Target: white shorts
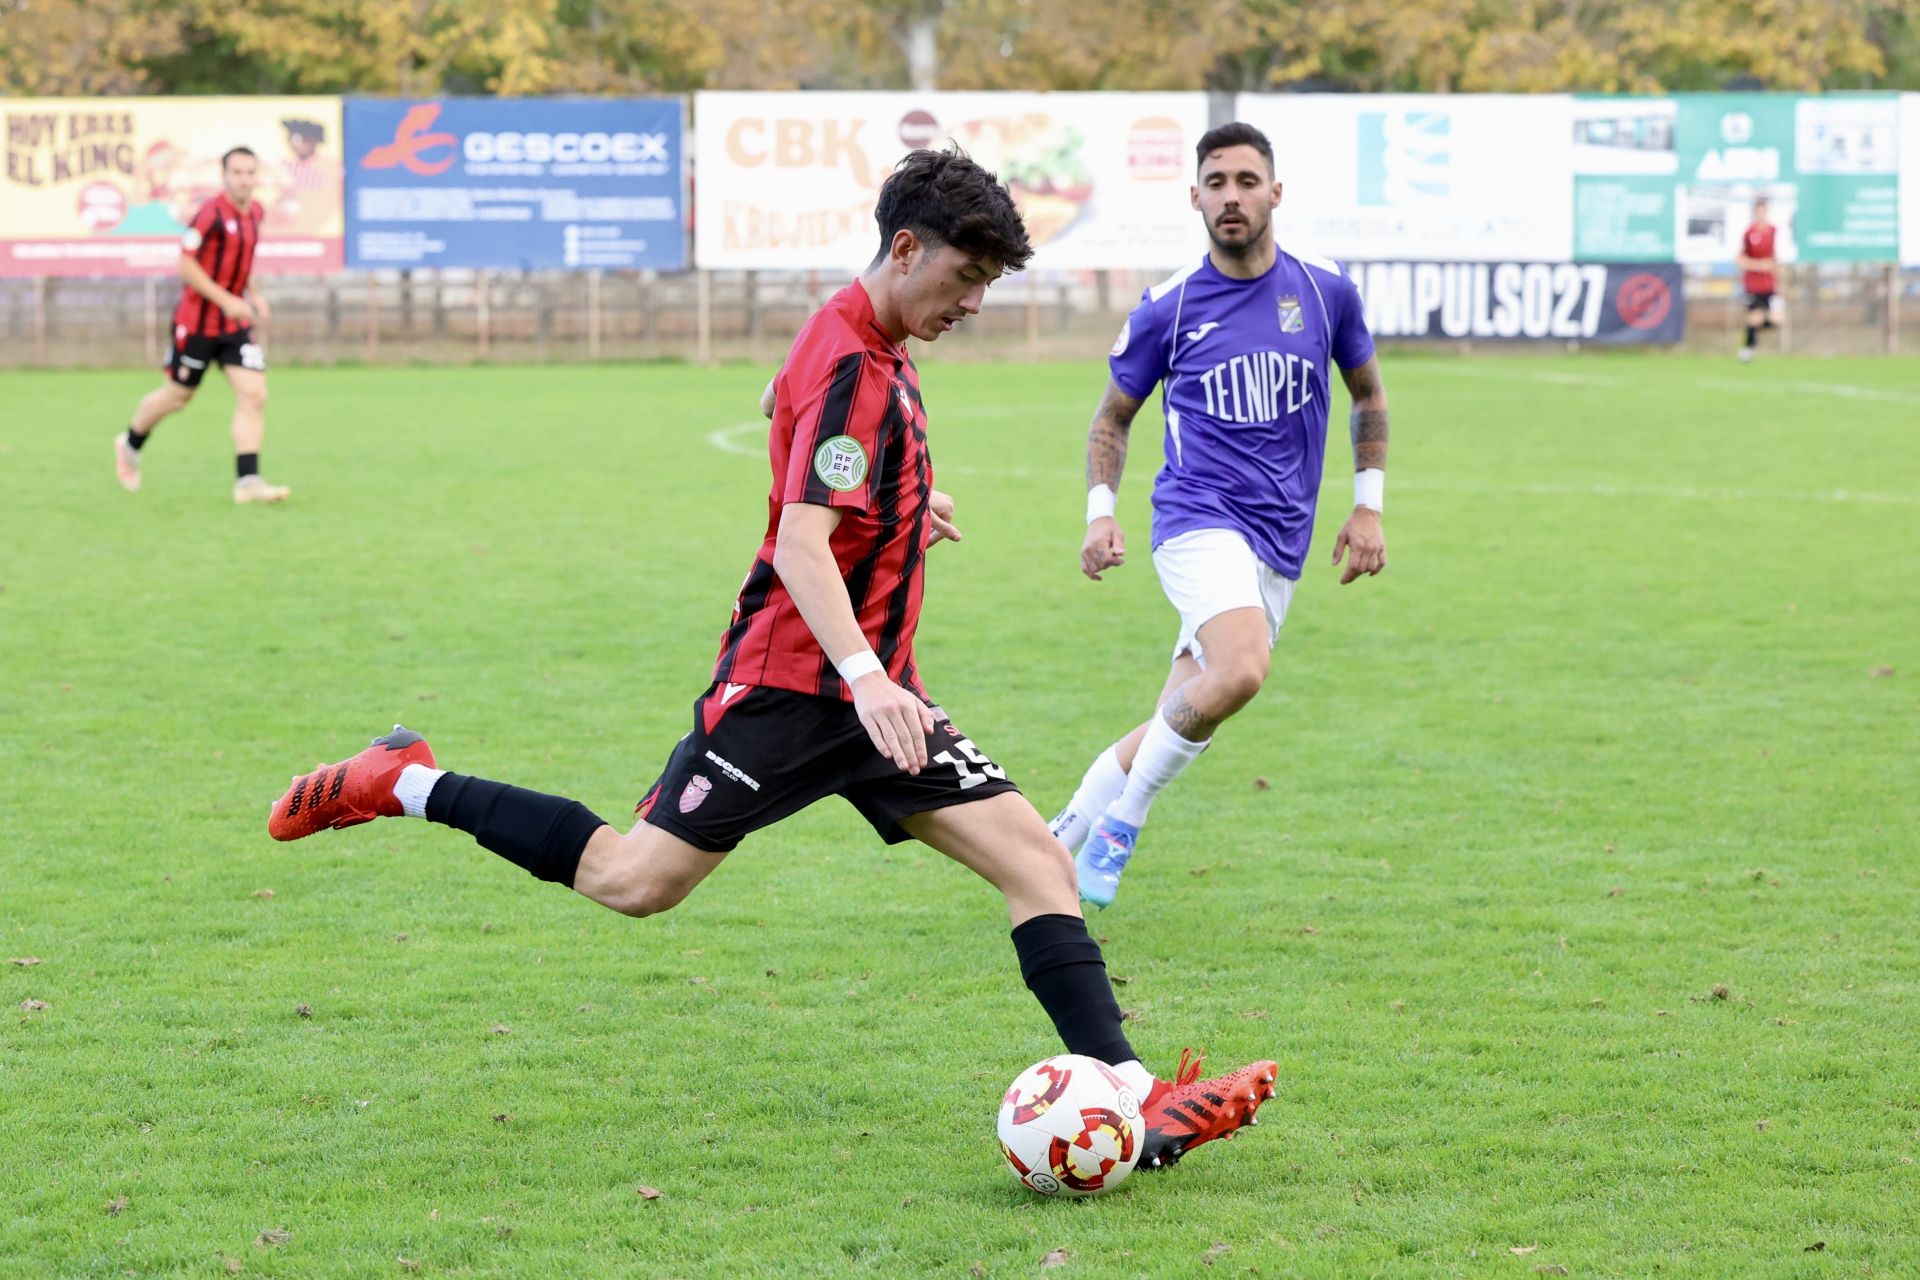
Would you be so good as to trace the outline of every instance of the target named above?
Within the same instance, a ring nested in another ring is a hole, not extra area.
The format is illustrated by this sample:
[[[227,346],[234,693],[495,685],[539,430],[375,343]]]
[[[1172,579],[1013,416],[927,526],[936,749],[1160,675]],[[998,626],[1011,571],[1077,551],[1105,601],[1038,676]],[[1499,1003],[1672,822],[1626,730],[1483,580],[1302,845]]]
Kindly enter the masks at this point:
[[[1227,529],[1200,529],[1177,535],[1153,551],[1153,560],[1166,595],[1181,617],[1181,629],[1172,655],[1174,659],[1189,651],[1204,668],[1205,660],[1196,632],[1207,622],[1225,612],[1242,608],[1263,608],[1268,622],[1270,647],[1276,642],[1297,583],[1260,561],[1241,534]]]

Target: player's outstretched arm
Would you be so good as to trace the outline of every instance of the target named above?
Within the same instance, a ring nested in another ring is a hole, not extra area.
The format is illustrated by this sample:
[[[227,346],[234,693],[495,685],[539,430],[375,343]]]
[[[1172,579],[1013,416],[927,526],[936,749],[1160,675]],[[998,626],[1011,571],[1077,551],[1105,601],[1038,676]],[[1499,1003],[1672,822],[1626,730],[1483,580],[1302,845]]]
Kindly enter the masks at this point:
[[[1086,576],[1098,582],[1103,571],[1124,564],[1124,535],[1113,513],[1117,491],[1124,469],[1131,424],[1143,402],[1127,394],[1110,379],[1089,428],[1086,463],[1087,505],[1087,530],[1081,553],[1081,567]]]
[[[1380,513],[1389,435],[1387,397],[1376,357],[1353,369],[1341,369],[1352,401],[1350,428],[1355,467],[1355,502],[1353,511],[1337,535],[1331,562],[1339,566],[1344,553],[1350,553],[1340,582],[1343,586],[1363,576],[1376,575],[1386,567],[1386,553]]]
[[[830,538],[843,516],[842,509],[793,501],[783,506],[772,566],[819,644],[851,687],[856,711],[876,748],[904,771],[916,774],[927,766],[926,736],[934,730],[934,717],[924,701],[891,681],[860,628],[840,570],[831,549]]]

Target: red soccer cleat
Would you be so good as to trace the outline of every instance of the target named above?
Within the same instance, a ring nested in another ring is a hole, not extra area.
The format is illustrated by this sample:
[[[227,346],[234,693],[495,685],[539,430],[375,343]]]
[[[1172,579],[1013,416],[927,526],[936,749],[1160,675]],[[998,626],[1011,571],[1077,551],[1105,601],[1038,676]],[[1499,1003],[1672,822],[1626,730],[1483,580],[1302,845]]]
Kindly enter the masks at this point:
[[[1270,1060],[1257,1061],[1223,1077],[1203,1080],[1198,1077],[1203,1059],[1185,1049],[1173,1083],[1157,1079],[1141,1110],[1148,1131],[1138,1164],[1141,1169],[1169,1168],[1194,1147],[1217,1138],[1231,1138],[1241,1126],[1258,1124],[1257,1112],[1262,1103],[1273,1096],[1278,1064]]]
[[[404,810],[392,791],[401,771],[409,764],[434,765],[433,751],[421,736],[396,725],[391,733],[375,739],[370,747],[340,764],[318,766],[312,774],[293,778],[291,787],[271,808],[268,833],[276,840],[293,841],[329,828],[343,828],[368,822],[379,816],[401,816]]]

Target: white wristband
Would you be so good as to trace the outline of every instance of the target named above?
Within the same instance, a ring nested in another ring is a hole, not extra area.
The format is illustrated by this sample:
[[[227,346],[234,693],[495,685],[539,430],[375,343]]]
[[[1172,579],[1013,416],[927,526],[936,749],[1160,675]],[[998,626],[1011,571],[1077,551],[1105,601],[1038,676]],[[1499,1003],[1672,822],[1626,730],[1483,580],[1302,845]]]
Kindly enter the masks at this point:
[[[1116,495],[1109,485],[1103,483],[1095,486],[1088,491],[1086,520],[1089,525],[1095,520],[1114,516],[1116,508]]]
[[[850,686],[858,679],[869,673],[884,671],[883,665],[871,649],[863,649],[849,656],[836,664],[840,676]]]
[[[1384,471],[1376,467],[1356,471],[1354,479],[1354,506],[1370,508],[1377,513],[1383,511]]]

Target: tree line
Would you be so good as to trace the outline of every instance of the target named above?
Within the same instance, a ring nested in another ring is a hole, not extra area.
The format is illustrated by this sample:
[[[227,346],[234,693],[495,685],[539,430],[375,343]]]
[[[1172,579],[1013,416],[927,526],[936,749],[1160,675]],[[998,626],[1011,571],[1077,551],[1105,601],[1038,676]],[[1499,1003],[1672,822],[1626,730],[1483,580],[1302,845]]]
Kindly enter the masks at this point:
[[[1920,87],[1920,0],[1102,0],[1098,5],[1054,0],[313,0],[0,0],[0,87],[10,95],[374,93],[607,94],[729,89],[988,89],[1435,92],[1670,92],[1719,89],[1844,90]]]

